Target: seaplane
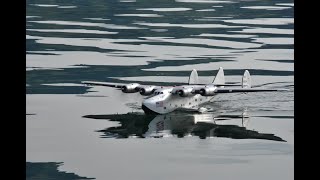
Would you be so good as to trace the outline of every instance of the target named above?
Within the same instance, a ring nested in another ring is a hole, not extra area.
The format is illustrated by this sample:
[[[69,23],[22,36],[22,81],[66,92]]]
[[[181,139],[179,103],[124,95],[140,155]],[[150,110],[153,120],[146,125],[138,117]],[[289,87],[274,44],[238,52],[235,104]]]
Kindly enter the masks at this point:
[[[210,101],[215,96],[222,93],[236,93],[259,92],[282,91],[288,91],[285,89],[275,89],[257,88],[251,87],[251,77],[249,71],[245,70],[242,78],[242,82],[237,84],[231,83],[225,83],[224,69],[220,67],[216,75],[211,83],[207,84],[200,84],[197,71],[193,69],[189,77],[188,84],[183,85],[169,86],[165,86],[151,85],[135,83],[124,84],[118,83],[105,82],[87,81],[82,81],[83,84],[90,86],[104,86],[116,88],[120,90],[124,93],[137,93],[139,92],[142,96],[146,96],[142,103],[142,109],[145,114],[165,114],[170,113],[177,110],[194,111],[202,112],[206,111],[206,108],[200,106],[200,105]]]

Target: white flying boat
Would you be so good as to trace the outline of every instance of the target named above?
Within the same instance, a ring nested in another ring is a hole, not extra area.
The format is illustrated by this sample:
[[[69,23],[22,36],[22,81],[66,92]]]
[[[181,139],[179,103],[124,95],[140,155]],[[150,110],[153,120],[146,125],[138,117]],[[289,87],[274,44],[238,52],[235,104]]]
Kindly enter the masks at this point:
[[[112,87],[120,89],[125,93],[135,93],[139,92],[142,96],[147,96],[142,103],[142,107],[143,111],[147,114],[166,114],[174,111],[178,109],[191,110],[202,112],[204,111],[204,108],[198,106],[209,101],[216,95],[222,93],[237,93],[254,92],[277,91],[282,91],[285,89],[275,89],[255,88],[251,88],[251,79],[249,71],[245,70],[242,80],[242,84],[226,84],[225,81],[224,72],[222,67],[220,67],[219,70],[212,83],[208,84],[199,84],[197,71],[193,69],[189,77],[188,84],[184,85],[174,86],[167,86],[145,85],[140,84],[136,83],[125,84],[104,82],[86,81],[81,82],[87,85],[104,86]],[[241,86],[237,88],[230,88],[225,86]]]

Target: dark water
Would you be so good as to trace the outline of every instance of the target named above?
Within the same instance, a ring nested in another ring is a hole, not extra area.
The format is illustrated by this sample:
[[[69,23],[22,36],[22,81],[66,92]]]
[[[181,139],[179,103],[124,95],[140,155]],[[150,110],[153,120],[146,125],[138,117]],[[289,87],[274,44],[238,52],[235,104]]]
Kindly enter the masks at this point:
[[[62,180],[68,180],[89,179],[93,179],[95,178],[91,178],[81,177],[73,173],[69,173],[58,171],[57,167],[58,168],[63,163],[55,163],[51,162],[41,163],[35,163],[27,162],[26,165],[26,180],[37,180],[41,179]]]
[[[47,0],[37,1],[27,0],[26,29],[26,44],[27,138],[27,164],[34,165],[31,170],[27,167],[27,172],[39,174],[44,177],[57,178],[50,173],[70,173],[64,179],[75,179],[85,177],[100,179],[210,179],[215,178],[222,179],[293,179],[294,131],[293,116],[294,94],[294,36],[293,1],[285,0],[274,1],[236,0],[154,0],[150,1],[140,0],[69,1]],[[122,94],[118,91],[104,87],[90,88],[79,83],[86,80],[118,82],[133,82],[159,84],[186,83],[191,69],[197,69],[202,83],[210,83],[219,67],[224,67],[227,82],[239,82],[245,69],[249,70],[252,76],[253,85],[270,88],[289,88],[290,92],[275,92],[220,95],[204,106],[214,110],[204,114],[192,114],[178,113],[165,116],[149,117],[140,115],[142,97],[136,94]],[[237,116],[241,115],[244,109],[248,109],[249,117],[245,121]],[[212,119],[220,115],[220,119],[213,124]],[[50,171],[43,170],[43,166],[50,167]],[[138,112],[134,116],[127,112]],[[43,161],[42,165],[35,164]]]

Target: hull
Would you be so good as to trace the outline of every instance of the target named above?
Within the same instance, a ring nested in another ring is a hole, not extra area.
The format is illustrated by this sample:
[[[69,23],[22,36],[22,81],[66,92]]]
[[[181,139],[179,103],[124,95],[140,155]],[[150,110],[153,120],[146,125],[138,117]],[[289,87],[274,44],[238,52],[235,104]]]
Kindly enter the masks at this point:
[[[181,97],[177,95],[171,95],[167,96],[164,100],[160,101],[160,103],[154,107],[152,108],[150,108],[144,105],[142,105],[142,108],[146,115],[147,114],[166,114],[174,111],[180,108],[183,108],[198,109],[200,105],[209,101],[214,97],[212,96],[202,96],[198,94],[196,95],[195,95],[187,97]]]

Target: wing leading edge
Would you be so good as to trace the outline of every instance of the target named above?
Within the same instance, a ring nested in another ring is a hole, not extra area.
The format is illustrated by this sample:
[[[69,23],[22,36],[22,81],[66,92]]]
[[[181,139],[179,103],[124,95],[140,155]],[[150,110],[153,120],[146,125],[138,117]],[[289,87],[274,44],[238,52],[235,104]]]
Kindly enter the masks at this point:
[[[122,90],[122,92],[127,93],[134,93],[138,92],[142,95],[147,96],[151,95],[155,90],[159,88],[159,86],[149,85],[143,85],[136,83],[125,84],[117,83],[104,82],[86,81],[82,81],[82,83],[87,85],[102,86],[112,87],[117,88]]]
[[[121,88],[127,84],[114,83],[104,82],[88,81],[82,81],[81,83],[88,85],[102,86],[113,87],[117,88]]]
[[[232,89],[226,88],[217,88],[215,91],[215,93],[236,93],[253,92],[263,92],[280,91],[289,91],[286,89],[269,89],[253,88],[236,88]]]

